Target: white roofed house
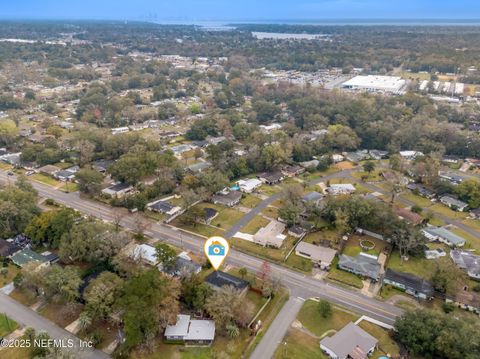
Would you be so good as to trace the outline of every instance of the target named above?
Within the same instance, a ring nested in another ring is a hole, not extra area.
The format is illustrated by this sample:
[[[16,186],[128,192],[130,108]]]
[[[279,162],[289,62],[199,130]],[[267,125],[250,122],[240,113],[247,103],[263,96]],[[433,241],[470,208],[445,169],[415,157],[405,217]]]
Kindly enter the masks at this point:
[[[264,227],[259,229],[255,235],[253,235],[253,239],[254,243],[264,246],[268,246],[278,248],[282,247],[283,241],[287,238],[283,233],[286,228],[285,224],[274,220],[272,220],[268,225]]]
[[[351,194],[355,192],[356,191],[355,187],[351,184],[332,184],[327,188],[328,193],[329,193],[333,195],[342,195]]]
[[[164,335],[167,341],[182,341],[186,344],[206,345],[210,345],[213,343],[215,336],[215,322],[210,320],[192,320],[190,315],[185,315],[179,314],[177,318],[176,324],[167,326]]]
[[[121,198],[128,194],[134,190],[134,187],[125,183],[118,183],[102,190],[102,194],[111,196],[112,197]]]
[[[258,179],[254,178],[253,179],[239,180],[237,184],[242,192],[247,193],[251,193],[261,186],[263,182]]]
[[[159,261],[158,260],[156,250],[154,247],[146,244],[139,244],[134,247],[132,252],[131,253],[131,257],[136,260],[140,260],[148,264],[153,266],[157,265]]]
[[[418,157],[420,157],[424,155],[422,152],[410,150],[406,150],[408,151],[400,151],[399,153],[401,157],[407,160],[412,160]]]

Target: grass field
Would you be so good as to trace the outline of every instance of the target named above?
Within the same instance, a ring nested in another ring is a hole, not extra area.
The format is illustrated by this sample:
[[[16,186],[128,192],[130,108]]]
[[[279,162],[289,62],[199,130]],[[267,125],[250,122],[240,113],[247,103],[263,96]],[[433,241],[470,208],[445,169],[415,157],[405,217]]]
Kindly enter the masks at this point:
[[[286,265],[299,270],[309,273],[311,273],[313,266],[311,260],[298,256],[297,256],[294,251],[289,257],[286,262]]]
[[[399,356],[399,347],[397,343],[390,337],[389,332],[385,329],[376,325],[366,321],[359,322],[359,326],[370,334],[374,337],[379,341],[378,345],[378,349],[372,354],[372,358],[376,358],[382,354],[388,354],[394,357]]]
[[[247,194],[241,199],[240,204],[241,206],[249,208],[253,208],[257,206],[262,200],[254,195],[250,194]]]
[[[295,243],[296,239],[288,235],[283,243],[282,247],[278,249],[274,248],[264,247],[249,241],[237,238],[232,239],[230,242],[233,247],[253,254],[257,256],[273,260],[277,262],[282,262]]]
[[[341,308],[332,305],[332,314],[330,318],[323,318],[318,311],[318,302],[311,300],[307,300],[302,307],[297,317],[297,318],[305,328],[315,335],[320,337],[328,331],[333,330],[337,331],[341,329],[350,322],[353,322],[359,318],[359,316],[350,312],[346,311]]]
[[[395,271],[405,272],[413,274],[423,278],[430,279],[435,269],[436,265],[436,261],[424,259],[424,258],[411,257],[406,261],[401,261],[399,251],[394,251],[390,256],[387,265],[387,267]],[[445,257],[439,260],[446,260]]]
[[[240,230],[241,232],[254,235],[259,229],[268,225],[269,221],[261,216],[257,215],[246,225]]]
[[[53,178],[43,174],[37,173],[36,173],[29,177],[34,180],[53,187],[56,187],[62,184],[58,181]]]
[[[273,359],[328,359],[328,357],[321,351],[318,340],[308,335],[297,329],[292,328],[288,331],[287,335],[283,341],[278,347],[274,355]]]
[[[441,214],[451,219],[462,220],[466,219],[468,215],[464,212],[457,212],[452,210],[448,207],[440,203],[437,203],[432,206],[429,209],[434,212],[437,213]]]
[[[0,337],[4,337],[14,331],[18,326],[18,324],[7,316],[6,315],[5,313],[0,313]]]
[[[412,202],[417,205],[423,208],[427,208],[433,205],[433,203],[428,199],[414,194],[414,193],[408,192],[410,193],[405,193],[400,196],[401,197],[407,200]]]

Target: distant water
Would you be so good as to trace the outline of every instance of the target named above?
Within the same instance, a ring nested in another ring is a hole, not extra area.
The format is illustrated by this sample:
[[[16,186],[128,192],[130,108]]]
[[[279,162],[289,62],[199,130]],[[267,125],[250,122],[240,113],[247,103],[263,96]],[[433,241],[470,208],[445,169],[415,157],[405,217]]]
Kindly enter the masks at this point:
[[[176,20],[170,20],[156,21],[156,23],[163,24],[196,25],[209,30],[225,31],[234,29],[237,24],[270,24],[303,25],[325,25],[329,26],[342,25],[355,25],[372,26],[376,25],[407,26],[480,26],[480,19],[323,19],[315,20],[307,19],[303,20],[295,19],[278,19],[274,20],[270,19],[260,20],[262,19],[252,20],[247,19],[243,20],[214,20],[210,21],[206,20],[195,20],[180,19]]]

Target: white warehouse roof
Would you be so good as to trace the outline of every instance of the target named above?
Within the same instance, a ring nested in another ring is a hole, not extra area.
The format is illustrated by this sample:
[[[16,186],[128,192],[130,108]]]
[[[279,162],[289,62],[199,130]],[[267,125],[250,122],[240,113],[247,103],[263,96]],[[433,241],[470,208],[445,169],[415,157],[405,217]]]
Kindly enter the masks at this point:
[[[406,80],[402,79],[401,77],[389,76],[384,76],[369,75],[365,76],[357,76],[343,83],[342,87],[346,88],[371,91],[398,92],[402,90],[406,84]]]

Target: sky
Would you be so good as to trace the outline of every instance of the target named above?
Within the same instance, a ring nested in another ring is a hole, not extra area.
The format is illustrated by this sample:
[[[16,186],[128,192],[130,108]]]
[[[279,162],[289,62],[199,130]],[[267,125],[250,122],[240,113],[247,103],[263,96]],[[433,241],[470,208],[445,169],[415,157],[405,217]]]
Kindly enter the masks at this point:
[[[344,19],[480,19],[480,0],[0,0],[0,19],[106,19],[129,20],[154,20],[166,22],[222,21],[299,20]]]

